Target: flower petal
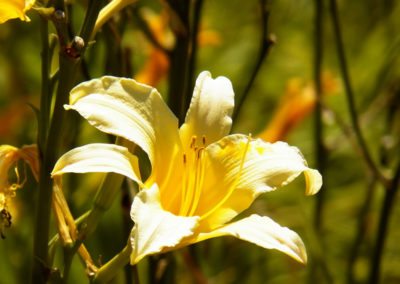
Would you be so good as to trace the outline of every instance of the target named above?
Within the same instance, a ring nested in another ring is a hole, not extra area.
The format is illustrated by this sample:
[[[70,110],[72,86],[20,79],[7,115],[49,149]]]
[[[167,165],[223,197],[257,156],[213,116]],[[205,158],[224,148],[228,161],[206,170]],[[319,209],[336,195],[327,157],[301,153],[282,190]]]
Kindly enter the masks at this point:
[[[131,265],[135,264],[148,255],[165,252],[181,246],[184,238],[191,236],[198,224],[198,217],[184,217],[173,215],[172,213],[165,211],[161,208],[160,201],[159,190],[156,183],[151,188],[140,191],[135,197],[131,210],[131,217],[135,224],[131,233],[131,243],[133,250],[131,256]]]
[[[212,80],[210,72],[204,71],[198,76],[189,109],[187,113],[185,121],[180,130],[181,139],[184,146],[188,148],[193,135],[201,138],[205,135],[207,145],[217,141],[229,133],[231,128],[232,121],[231,116],[234,105],[234,92],[230,80],[225,77],[219,77]]]
[[[168,175],[169,164],[176,152],[180,150],[180,142],[178,132],[178,120],[169,109],[161,97],[157,90],[151,87],[137,82],[131,79],[106,76],[99,79],[94,79],[80,84],[71,91],[70,100],[70,105],[66,106],[66,109],[73,109],[79,112],[91,124],[100,130],[107,133],[122,137],[135,143],[141,147],[148,155],[153,168],[153,173],[157,178],[158,182]],[[163,165],[156,168],[155,165]]]
[[[33,0],[22,0],[6,1],[0,0],[0,24],[1,24],[11,19],[18,18],[19,18],[24,21],[30,21],[30,19],[24,14],[34,5],[35,1]]]
[[[33,145],[26,145],[19,149],[19,156],[29,165],[33,175],[37,182],[38,181],[39,181],[40,168],[39,161],[39,157],[38,148],[36,144],[31,144]]]
[[[140,172],[139,170],[137,157],[130,153],[127,148],[121,146],[109,144],[90,144],[73,149],[63,155],[56,163],[52,172],[52,177],[61,175],[67,173],[77,173],[100,172],[114,172],[125,176],[141,184]]]
[[[212,238],[226,235],[230,235],[240,239],[257,245],[267,249],[276,249],[290,256],[301,263],[307,263],[307,257],[304,244],[296,232],[281,226],[270,218],[253,214],[248,217],[219,228],[209,233],[200,233],[197,238],[196,242]]]
[[[259,139],[255,140],[242,134],[228,136],[213,144],[209,145],[206,149],[209,160],[209,167],[205,178],[207,182],[203,190],[196,215],[203,216],[203,224],[212,228],[228,221],[250,206],[254,199],[262,193],[274,190],[289,183],[304,171],[306,178],[306,194],[315,194],[322,185],[322,178],[318,171],[308,168],[306,162],[298,149],[283,142],[268,143]]]

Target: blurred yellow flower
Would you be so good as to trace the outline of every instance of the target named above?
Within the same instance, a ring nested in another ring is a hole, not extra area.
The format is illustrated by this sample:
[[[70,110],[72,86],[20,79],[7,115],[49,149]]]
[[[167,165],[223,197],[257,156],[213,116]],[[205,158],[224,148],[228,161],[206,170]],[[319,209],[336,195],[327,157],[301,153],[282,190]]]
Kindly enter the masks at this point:
[[[19,160],[22,160],[29,165],[36,180],[38,180],[39,170],[38,154],[36,145],[25,146],[20,149],[9,145],[1,145],[0,148],[0,214],[1,212],[0,221],[0,233],[1,237],[4,237],[3,232],[4,228],[11,226],[11,216],[7,206],[11,197],[15,196],[17,190],[23,186],[24,182],[20,180],[20,176],[17,164]],[[10,182],[10,169],[13,168],[15,173],[16,182]]]
[[[183,125],[179,129],[177,119],[164,102],[157,90],[133,80],[108,76],[82,83],[71,91],[70,102],[65,109],[74,109],[101,131],[124,138],[140,146],[148,155],[152,168],[149,178],[143,182],[140,176],[137,158],[124,147],[107,144],[91,144],[74,149],[62,156],[56,164],[52,174],[55,178],[67,172],[113,172],[122,174],[138,182],[141,189],[134,199],[131,209],[131,217],[135,224],[131,233],[131,264],[136,264],[146,256],[172,250],[211,238],[228,235],[253,243],[267,249],[276,249],[303,263],[307,260],[304,244],[296,233],[278,224],[266,216],[254,215],[232,222],[233,218],[249,207],[260,194],[274,190],[290,182],[304,172],[306,179],[306,194],[315,194],[323,182],[318,171],[308,168],[303,157],[298,149],[282,142],[272,144],[240,134],[229,135],[232,121],[231,116],[234,104],[234,95],[231,83],[225,76],[212,79],[209,72],[202,72],[197,79],[190,107]]]
[[[11,19],[19,18],[20,19],[24,21],[30,21],[29,17],[25,13],[32,8],[36,1],[37,0],[0,0],[0,24],[1,24]]]
[[[100,12],[96,21],[95,26],[92,33],[92,37],[94,37],[98,31],[108,20],[119,12],[127,6],[128,6],[132,4],[137,1],[135,0],[111,0],[106,6],[102,8]]]

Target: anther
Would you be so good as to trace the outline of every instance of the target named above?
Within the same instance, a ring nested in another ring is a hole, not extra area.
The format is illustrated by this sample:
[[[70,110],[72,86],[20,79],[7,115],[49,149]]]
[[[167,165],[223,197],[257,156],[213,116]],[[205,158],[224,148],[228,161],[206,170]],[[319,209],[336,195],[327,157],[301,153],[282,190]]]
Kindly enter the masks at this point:
[[[195,146],[196,142],[197,136],[193,135],[195,136],[192,136],[190,146],[190,148],[193,148]]]
[[[183,154],[183,163],[186,164],[187,163],[186,154]]]
[[[203,134],[202,138],[202,142],[204,147],[206,144],[206,138]]]

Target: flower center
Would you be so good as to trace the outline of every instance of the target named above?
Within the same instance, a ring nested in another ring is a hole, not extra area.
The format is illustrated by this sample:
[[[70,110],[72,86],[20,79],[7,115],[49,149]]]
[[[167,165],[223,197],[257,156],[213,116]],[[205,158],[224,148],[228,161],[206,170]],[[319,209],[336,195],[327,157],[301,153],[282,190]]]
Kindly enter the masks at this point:
[[[204,181],[205,165],[205,161],[204,157],[205,153],[206,139],[204,135],[201,140],[199,147],[198,142],[197,136],[193,136],[191,140],[189,149],[188,153],[183,153],[183,177],[182,181],[181,202],[181,206],[179,211],[179,215],[184,216],[192,216],[194,213],[198,205]]]

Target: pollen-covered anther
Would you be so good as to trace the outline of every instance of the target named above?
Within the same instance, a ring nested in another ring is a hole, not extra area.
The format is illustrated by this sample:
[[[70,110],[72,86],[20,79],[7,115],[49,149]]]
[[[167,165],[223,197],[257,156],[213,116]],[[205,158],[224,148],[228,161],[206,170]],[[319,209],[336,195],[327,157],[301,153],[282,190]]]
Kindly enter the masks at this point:
[[[184,216],[192,216],[195,212],[198,205],[204,180],[204,169],[205,165],[203,157],[204,157],[204,153],[206,140],[205,136],[203,135],[201,140],[202,146],[197,145],[197,136],[193,135],[190,141],[189,152],[184,154],[183,155],[183,162],[184,166],[183,170],[182,187],[181,205],[179,215]]]

